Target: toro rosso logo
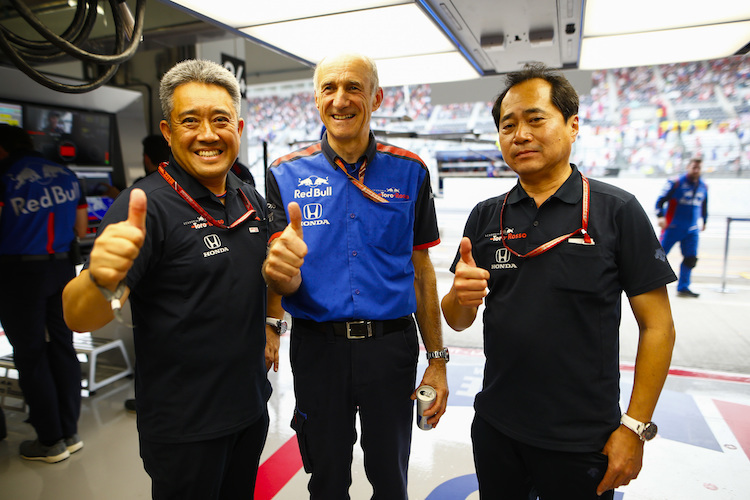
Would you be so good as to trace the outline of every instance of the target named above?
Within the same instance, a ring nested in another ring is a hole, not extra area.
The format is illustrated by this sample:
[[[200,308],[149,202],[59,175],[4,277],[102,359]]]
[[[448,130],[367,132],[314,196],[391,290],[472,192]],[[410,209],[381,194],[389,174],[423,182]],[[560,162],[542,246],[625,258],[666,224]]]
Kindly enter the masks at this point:
[[[298,178],[298,189],[294,189],[294,198],[315,198],[331,196],[332,194],[332,186],[329,185],[328,177],[324,178],[312,175],[304,179]]]

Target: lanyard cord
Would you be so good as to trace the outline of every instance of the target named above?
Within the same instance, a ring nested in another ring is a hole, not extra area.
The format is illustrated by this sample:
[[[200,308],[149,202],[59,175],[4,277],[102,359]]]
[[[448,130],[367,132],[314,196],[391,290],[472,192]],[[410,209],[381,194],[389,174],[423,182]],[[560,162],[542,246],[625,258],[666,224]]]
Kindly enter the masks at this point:
[[[363,195],[377,203],[388,203],[390,202],[369,188],[363,183],[367,160],[365,159],[359,170],[359,179],[354,178],[351,174],[349,174],[342,160],[338,157],[333,161],[343,173],[344,172],[352,183],[359,188]]]
[[[158,168],[159,173],[176,192],[197,212],[211,225],[224,229],[233,229],[250,217],[254,217],[256,221],[259,220],[250,202],[244,192],[240,188],[239,191],[243,199],[243,202],[247,211],[238,219],[235,222],[228,226],[215,220],[208,212],[189,195],[163,167],[166,163],[162,163]]]
[[[582,227],[579,229],[569,234],[560,236],[543,244],[531,251],[523,255],[510,248],[506,242],[507,237],[504,230],[503,221],[503,216],[506,204],[510,191],[506,195],[503,201],[499,218],[500,222],[501,240],[504,247],[514,255],[521,258],[530,258],[541,254],[551,249],[560,243],[577,234],[582,234],[584,239],[584,244],[593,244],[593,241],[588,232],[588,225],[590,202],[590,191],[588,179],[581,173],[582,183]]]

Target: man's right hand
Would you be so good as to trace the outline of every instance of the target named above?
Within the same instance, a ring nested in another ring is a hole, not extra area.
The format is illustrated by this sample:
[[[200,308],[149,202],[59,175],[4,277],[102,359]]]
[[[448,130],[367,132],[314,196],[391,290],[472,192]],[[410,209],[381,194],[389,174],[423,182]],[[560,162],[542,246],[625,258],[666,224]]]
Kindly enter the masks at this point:
[[[308,250],[307,246],[303,239],[303,232],[301,222],[302,216],[300,207],[295,201],[288,204],[289,223],[280,236],[273,241],[263,266],[263,273],[267,283],[273,290],[282,295],[288,295],[295,292],[301,284],[301,268]]]
[[[457,301],[462,307],[479,307],[487,294],[488,281],[491,276],[487,270],[477,267],[472,255],[472,246],[469,238],[463,237],[460,243],[460,251],[461,257],[456,266],[453,286]]]
[[[140,189],[133,189],[130,194],[128,213],[128,217],[125,221],[108,225],[96,239],[91,252],[89,270],[95,282],[101,286],[114,290],[120,281],[124,280],[128,272],[139,253],[145,239],[147,198],[145,192]]]

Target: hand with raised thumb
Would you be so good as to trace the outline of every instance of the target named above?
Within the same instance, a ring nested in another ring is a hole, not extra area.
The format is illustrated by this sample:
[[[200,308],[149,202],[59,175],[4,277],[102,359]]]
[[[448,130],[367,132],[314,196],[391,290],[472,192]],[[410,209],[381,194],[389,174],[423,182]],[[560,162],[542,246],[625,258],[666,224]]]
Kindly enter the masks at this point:
[[[96,239],[91,252],[89,270],[94,281],[101,286],[114,289],[120,281],[124,279],[138,255],[145,240],[146,228],[147,198],[145,192],[139,189],[133,189],[130,194],[127,219],[121,222],[108,225]]]
[[[301,268],[308,251],[307,246],[303,239],[302,218],[301,210],[297,202],[292,202],[287,205],[288,219],[289,223],[279,237],[272,241],[266,260],[263,266],[263,273],[267,283],[273,290],[282,295],[287,295],[296,291],[301,283]]]
[[[460,259],[456,265],[453,288],[455,289],[457,301],[460,305],[466,307],[477,307],[482,304],[484,298],[488,293],[487,289],[490,276],[488,271],[477,266],[472,254],[472,246],[470,238],[464,237],[460,243]]]

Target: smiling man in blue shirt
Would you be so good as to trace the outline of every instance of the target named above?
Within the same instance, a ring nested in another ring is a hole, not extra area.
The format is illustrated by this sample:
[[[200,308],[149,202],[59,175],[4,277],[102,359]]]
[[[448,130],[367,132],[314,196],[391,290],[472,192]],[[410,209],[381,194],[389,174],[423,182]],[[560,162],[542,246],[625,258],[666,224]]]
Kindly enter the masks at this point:
[[[428,172],[423,162],[411,152],[376,141],[370,130],[371,113],[380,107],[383,97],[374,62],[358,54],[343,54],[323,59],[314,72],[315,101],[326,130],[320,142],[276,160],[268,170],[267,191],[272,242],[263,270],[270,289],[284,296],[283,305],[293,318],[290,353],[297,404],[293,421],[306,471],[313,473],[308,486],[312,499],[348,499],[353,445],[356,441],[355,418],[359,412],[367,476],[373,487],[373,499],[407,499],[407,474],[413,417],[418,346],[414,314],[430,361],[421,382],[437,389],[437,400],[427,413],[435,426],[445,410],[448,392],[445,368],[448,352],[443,348],[435,275],[427,249],[440,243]]]

